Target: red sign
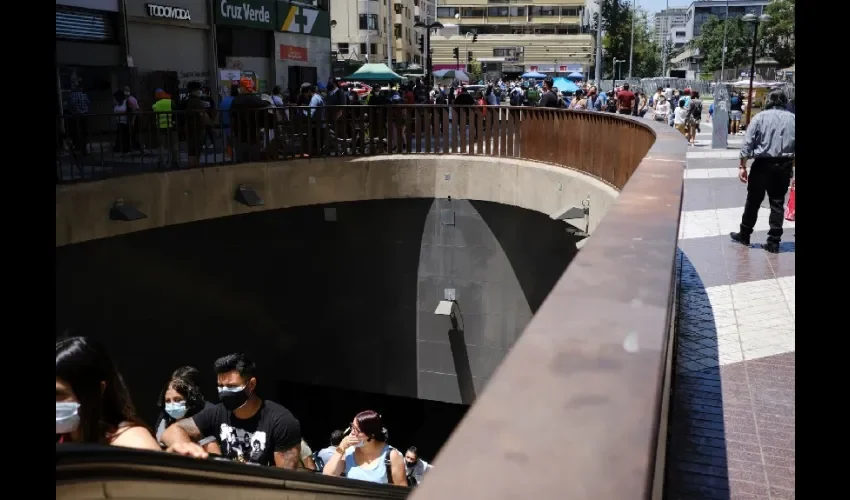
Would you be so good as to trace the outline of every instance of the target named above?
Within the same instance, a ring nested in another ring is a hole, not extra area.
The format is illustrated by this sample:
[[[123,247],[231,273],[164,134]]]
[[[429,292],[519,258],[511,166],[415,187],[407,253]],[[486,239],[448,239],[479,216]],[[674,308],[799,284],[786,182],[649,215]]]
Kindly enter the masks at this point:
[[[539,67],[540,66],[532,65],[530,66],[529,67],[529,72],[537,72]]]
[[[558,68],[558,72],[560,73],[564,73],[568,71],[566,65],[559,65]]]
[[[291,60],[295,61],[308,62],[308,52],[307,48],[300,47],[287,45],[280,45],[280,60]]]

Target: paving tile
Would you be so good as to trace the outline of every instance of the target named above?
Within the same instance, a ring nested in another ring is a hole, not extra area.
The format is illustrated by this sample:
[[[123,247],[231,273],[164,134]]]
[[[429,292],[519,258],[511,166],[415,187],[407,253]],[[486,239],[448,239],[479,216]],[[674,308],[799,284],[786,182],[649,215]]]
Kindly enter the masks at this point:
[[[749,248],[732,241],[727,233],[738,230],[746,196],[746,185],[737,180],[737,150],[710,150],[710,127],[698,137],[698,146],[689,150],[679,237],[680,293],[677,314],[676,374],[671,411],[667,498],[781,499],[794,498],[795,436],[795,223],[786,223],[779,254],[771,254],[758,247],[767,237],[769,208],[765,199]],[[740,138],[733,138],[732,147],[739,147]]]

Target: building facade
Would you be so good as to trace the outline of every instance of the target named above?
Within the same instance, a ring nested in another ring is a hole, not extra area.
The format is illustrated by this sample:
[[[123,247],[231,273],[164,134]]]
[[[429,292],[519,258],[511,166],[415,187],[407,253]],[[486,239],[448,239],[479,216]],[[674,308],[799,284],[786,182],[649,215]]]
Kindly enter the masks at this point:
[[[132,75],[130,79],[141,102],[149,101],[155,88],[162,88],[173,94],[182,94],[190,81],[199,81],[218,91],[219,95],[228,93],[232,82],[246,76],[254,79],[258,92],[270,92],[274,85],[297,89],[302,82],[319,83],[330,78],[330,21],[327,0],[301,0],[292,3],[276,0],[163,0],[153,3],[143,0],[116,0],[122,4],[126,12],[126,61]]]
[[[463,69],[470,60],[479,61],[487,75],[503,74],[508,77],[514,77],[528,71],[535,71],[557,75],[576,71],[586,73],[594,63],[595,40],[589,29],[589,19],[584,0],[520,0],[508,2],[500,0],[437,0],[437,19],[446,27],[439,36],[432,36],[434,70],[459,67]],[[457,47],[460,56],[457,60],[452,53]]]
[[[673,26],[684,26],[686,22],[688,9],[686,8],[668,8],[656,13],[653,21],[654,25],[653,36],[655,42],[660,46],[663,44]]]
[[[689,42],[700,35],[702,25],[712,17],[716,17],[721,20],[726,19],[727,5],[729,18],[740,18],[747,14],[752,14],[759,16],[763,13],[765,8],[771,0],[716,0],[714,1],[695,1],[688,7],[685,21],[687,42]]]
[[[119,0],[56,0],[55,60],[56,74],[57,113],[62,113],[69,90],[78,86],[89,95],[93,107],[92,112],[110,112],[112,108],[112,92],[128,78],[123,3]]]
[[[331,0],[332,26],[332,50],[335,51],[339,60],[355,60],[363,62],[387,62],[388,50],[394,63],[421,63],[422,55],[418,45],[419,30],[414,28],[414,24],[420,19],[424,19],[426,0]]]

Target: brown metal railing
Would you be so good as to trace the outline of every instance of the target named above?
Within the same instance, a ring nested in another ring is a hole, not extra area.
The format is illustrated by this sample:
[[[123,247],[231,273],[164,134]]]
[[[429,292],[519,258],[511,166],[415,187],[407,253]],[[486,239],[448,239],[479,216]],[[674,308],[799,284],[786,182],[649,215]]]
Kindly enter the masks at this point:
[[[303,157],[395,154],[484,155],[541,161],[593,175],[620,189],[620,195],[564,273],[436,459],[428,478],[413,494],[413,499],[555,499],[644,500],[661,491],[659,468],[664,466],[666,389],[670,371],[675,261],[687,145],[678,131],[657,122],[603,113],[534,108],[418,106],[380,106],[323,107],[311,115],[309,108],[288,108],[231,114],[229,127],[220,114],[210,123],[201,123],[190,113],[168,115],[164,132],[160,116],[142,112],[124,127],[116,115],[57,118],[57,182],[75,182],[140,172],[250,162],[304,161]],[[119,128],[145,146],[138,153],[121,147]],[[212,147],[198,147],[207,124],[213,132]],[[161,151],[150,152],[154,139]]]
[[[622,188],[631,171],[620,164],[636,165],[651,143],[651,135],[636,125],[607,114],[574,112],[539,108],[414,105],[386,106],[292,107],[237,111],[193,112],[68,115],[57,117],[57,183],[93,180],[131,174],[252,162],[272,162],[319,156],[358,156],[382,154],[460,154],[523,158],[576,167]]]

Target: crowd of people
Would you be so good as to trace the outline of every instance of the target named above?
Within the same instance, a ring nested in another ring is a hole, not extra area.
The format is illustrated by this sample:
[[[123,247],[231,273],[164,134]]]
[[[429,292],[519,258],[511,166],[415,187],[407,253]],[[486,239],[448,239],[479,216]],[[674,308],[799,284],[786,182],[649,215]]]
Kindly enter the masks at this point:
[[[214,370],[217,380],[218,403],[209,402],[200,389],[198,369],[188,366],[177,368],[164,385],[158,401],[159,416],[153,428],[148,427],[139,416],[122,377],[101,343],[91,338],[78,336],[56,340],[56,443],[91,443],[173,453],[201,459],[212,457],[257,466],[269,466],[399,486],[417,486],[432,466],[420,458],[416,447],[412,446],[403,454],[389,444],[389,436],[380,414],[369,409],[356,414],[346,429],[332,431],[328,445],[314,453],[301,436],[301,423],[285,406],[259,396],[255,364],[246,354],[238,353],[224,356],[215,361]]]

